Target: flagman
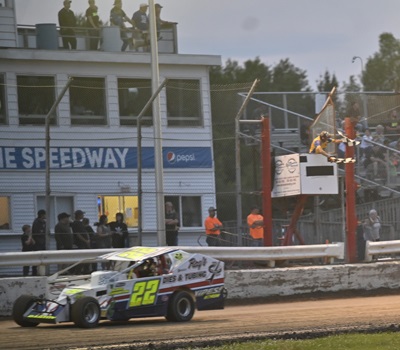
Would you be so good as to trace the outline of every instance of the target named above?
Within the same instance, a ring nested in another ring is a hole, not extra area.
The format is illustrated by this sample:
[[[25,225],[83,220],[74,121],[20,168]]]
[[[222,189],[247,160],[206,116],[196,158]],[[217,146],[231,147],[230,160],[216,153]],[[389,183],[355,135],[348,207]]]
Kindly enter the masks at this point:
[[[343,141],[340,139],[335,139],[331,137],[333,136],[326,131],[322,131],[316,138],[314,138],[310,147],[309,153],[320,154],[321,154],[328,158],[329,162],[333,160],[333,156],[326,152],[325,150],[329,143],[340,143]]]

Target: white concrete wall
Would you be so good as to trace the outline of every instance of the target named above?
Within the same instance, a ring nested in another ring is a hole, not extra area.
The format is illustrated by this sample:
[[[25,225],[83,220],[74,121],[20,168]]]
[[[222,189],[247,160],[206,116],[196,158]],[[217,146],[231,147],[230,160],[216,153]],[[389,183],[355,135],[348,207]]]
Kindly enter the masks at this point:
[[[301,267],[230,271],[226,271],[225,282],[229,299],[269,297],[274,296],[285,296],[307,294],[318,292],[337,292],[349,290],[371,290],[383,288],[390,289],[400,288],[400,262],[378,262],[380,263],[345,265]],[[45,295],[46,291],[46,277],[29,277],[27,278],[6,278],[0,279],[0,316],[10,316],[14,300],[22,294]]]
[[[243,298],[253,298],[273,296],[283,296],[305,294],[317,292],[338,292],[348,290],[372,290],[382,288],[393,289],[400,288],[400,262],[380,262],[382,263],[344,265],[322,266],[315,266],[295,268],[277,268],[266,270],[253,270],[227,271],[225,281],[228,292],[228,298],[232,299]]]
[[[15,300],[20,296],[24,294],[29,294],[37,296],[45,296],[46,292],[47,284],[47,277],[26,277],[24,278],[18,277],[16,278],[6,278],[0,279],[0,316],[10,316],[12,312],[12,307]]]

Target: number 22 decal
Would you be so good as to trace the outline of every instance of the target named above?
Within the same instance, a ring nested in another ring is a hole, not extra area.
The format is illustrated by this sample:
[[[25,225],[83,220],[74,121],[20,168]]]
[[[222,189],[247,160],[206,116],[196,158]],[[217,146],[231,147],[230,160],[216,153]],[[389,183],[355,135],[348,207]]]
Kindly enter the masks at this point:
[[[155,279],[157,280],[152,280],[140,282],[135,283],[132,294],[129,304],[129,307],[134,307],[154,304],[160,281],[159,279]]]

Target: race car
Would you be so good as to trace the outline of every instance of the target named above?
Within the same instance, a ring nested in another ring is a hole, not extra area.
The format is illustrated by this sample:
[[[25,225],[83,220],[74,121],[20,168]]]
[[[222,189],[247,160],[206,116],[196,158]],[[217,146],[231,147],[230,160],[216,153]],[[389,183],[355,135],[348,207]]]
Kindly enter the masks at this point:
[[[101,319],[116,321],[128,320],[132,318],[163,316],[169,321],[182,322],[190,321],[196,309],[203,310],[223,309],[226,292],[224,285],[224,263],[211,257],[200,254],[186,252],[178,248],[166,247],[134,247],[121,250],[101,256],[100,259],[110,266],[110,270],[92,272],[90,276],[81,276],[59,277],[59,273],[49,277],[53,290],[65,286],[57,298],[40,298],[29,295],[22,295],[15,301],[12,312],[14,321],[22,327],[34,327],[41,323],[49,323],[74,322],[76,326],[84,328],[96,327]]]

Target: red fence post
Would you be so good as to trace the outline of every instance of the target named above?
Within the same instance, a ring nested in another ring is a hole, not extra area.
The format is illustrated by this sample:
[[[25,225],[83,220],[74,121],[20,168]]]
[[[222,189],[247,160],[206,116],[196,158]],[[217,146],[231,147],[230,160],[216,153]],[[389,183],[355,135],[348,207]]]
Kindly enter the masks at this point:
[[[263,207],[264,229],[264,246],[273,246],[272,231],[272,210],[271,187],[272,189],[271,180],[271,157],[270,134],[270,120],[269,116],[263,116],[262,121],[262,133],[261,137],[262,141],[261,146],[262,175],[262,201]]]
[[[357,223],[356,206],[356,186],[354,174],[355,174],[355,163],[349,163],[345,165],[345,173],[346,195],[346,223],[347,233],[346,237],[347,249],[347,262],[352,263],[357,262],[357,258],[356,251],[357,253],[356,240]],[[345,131],[347,136],[352,139],[356,139],[356,134],[354,126],[349,117],[345,117]],[[346,146],[346,157],[354,157],[355,153],[354,151],[354,147],[350,147]]]

